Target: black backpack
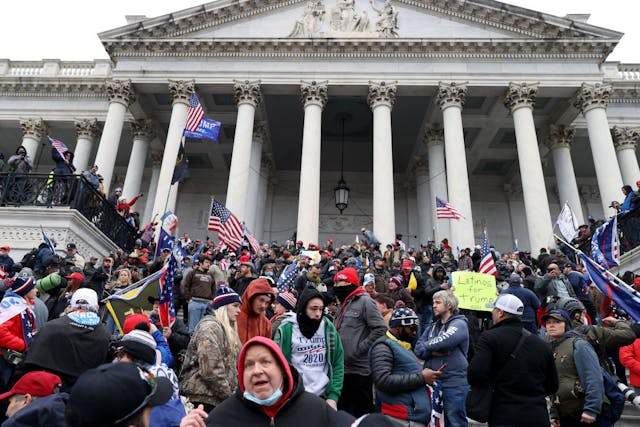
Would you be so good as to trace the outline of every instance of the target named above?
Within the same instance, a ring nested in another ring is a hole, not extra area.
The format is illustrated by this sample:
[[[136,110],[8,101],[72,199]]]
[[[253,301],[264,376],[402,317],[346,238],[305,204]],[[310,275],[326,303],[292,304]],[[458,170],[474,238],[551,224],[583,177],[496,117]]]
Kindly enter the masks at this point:
[[[31,251],[24,255],[20,263],[23,267],[27,267],[31,269],[35,268],[36,257],[37,259],[38,248],[33,248]]]

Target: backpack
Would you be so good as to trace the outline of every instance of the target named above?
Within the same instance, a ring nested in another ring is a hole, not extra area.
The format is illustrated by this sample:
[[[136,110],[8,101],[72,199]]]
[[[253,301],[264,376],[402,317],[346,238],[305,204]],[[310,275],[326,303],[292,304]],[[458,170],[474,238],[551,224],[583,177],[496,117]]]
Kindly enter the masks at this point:
[[[32,250],[24,255],[20,263],[23,267],[27,267],[31,269],[34,269],[38,251],[37,247],[32,249]]]

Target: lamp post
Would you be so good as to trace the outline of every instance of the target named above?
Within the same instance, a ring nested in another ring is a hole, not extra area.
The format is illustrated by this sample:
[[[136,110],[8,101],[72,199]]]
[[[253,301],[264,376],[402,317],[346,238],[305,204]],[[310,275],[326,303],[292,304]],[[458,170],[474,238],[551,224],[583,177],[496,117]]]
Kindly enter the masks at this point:
[[[350,191],[349,187],[347,186],[343,176],[344,160],[344,145],[345,123],[349,118],[348,114],[345,113],[338,116],[342,123],[341,153],[341,177],[337,185],[334,189],[335,197],[335,204],[341,214],[348,206],[349,193]]]

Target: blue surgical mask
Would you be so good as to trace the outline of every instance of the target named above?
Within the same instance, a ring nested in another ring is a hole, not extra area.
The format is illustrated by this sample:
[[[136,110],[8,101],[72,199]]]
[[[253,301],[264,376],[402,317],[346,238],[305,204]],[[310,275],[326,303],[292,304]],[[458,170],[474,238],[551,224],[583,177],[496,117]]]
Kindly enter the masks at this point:
[[[283,394],[279,387],[275,392],[270,396],[264,399],[260,399],[254,396],[247,391],[243,392],[243,397],[248,400],[261,406],[272,406],[281,398]]]
[[[268,271],[263,274],[268,277],[273,277],[274,273],[272,271]]]

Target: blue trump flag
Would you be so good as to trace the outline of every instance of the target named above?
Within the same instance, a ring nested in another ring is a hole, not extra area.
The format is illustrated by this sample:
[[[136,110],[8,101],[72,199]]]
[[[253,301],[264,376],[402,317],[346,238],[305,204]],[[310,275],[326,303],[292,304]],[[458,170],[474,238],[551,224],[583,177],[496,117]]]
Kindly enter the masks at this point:
[[[157,246],[156,253],[156,257],[159,256],[164,249],[168,249],[172,250],[174,244],[175,238],[168,233],[162,226],[159,235],[159,240]]]
[[[592,237],[591,248],[591,258],[597,263],[606,268],[608,268],[619,265],[619,259],[620,255],[619,250],[620,245],[619,244],[617,232],[617,216],[614,216],[605,224],[597,228]]]
[[[190,138],[197,139],[210,139],[215,142],[218,140],[220,130],[221,126],[221,122],[216,121],[211,119],[203,118],[195,131],[190,131],[186,129],[183,132],[183,136]]]
[[[637,322],[640,322],[640,296],[627,290],[614,281],[607,278],[604,274],[601,268],[583,253],[581,252],[577,254],[585,266],[593,284],[598,288],[601,293],[614,301],[618,307],[622,309]]]

